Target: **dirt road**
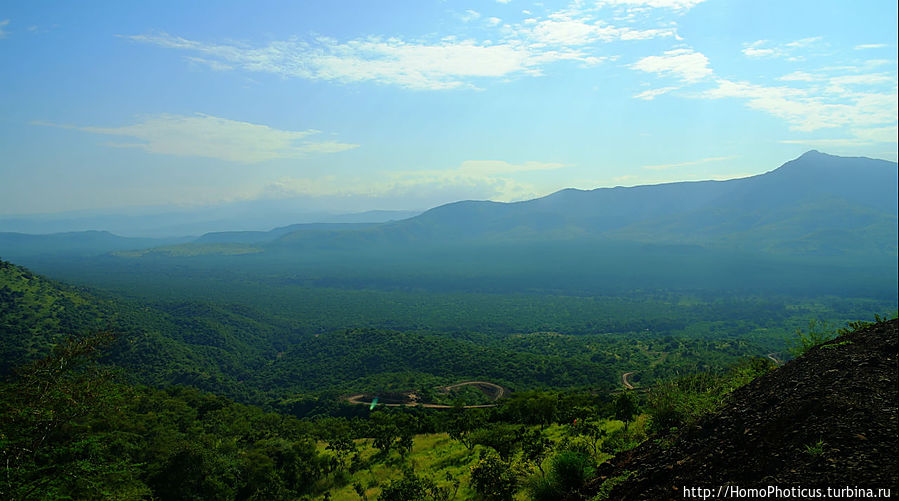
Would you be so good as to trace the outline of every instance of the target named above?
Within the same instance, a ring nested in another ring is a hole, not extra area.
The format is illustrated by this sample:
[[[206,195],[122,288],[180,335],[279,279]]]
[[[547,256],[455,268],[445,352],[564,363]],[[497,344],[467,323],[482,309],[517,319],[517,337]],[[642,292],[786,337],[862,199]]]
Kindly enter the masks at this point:
[[[467,381],[439,388],[439,390],[448,391],[466,385],[476,386],[495,401],[506,395],[507,390],[500,385],[485,381]],[[400,403],[378,403],[377,406],[394,407],[411,407],[420,406],[424,408],[443,409],[451,409],[455,407],[451,405],[420,403],[413,399],[408,402]],[[358,394],[347,397],[347,401],[352,404],[359,405],[371,405],[371,399],[364,394]],[[481,404],[477,405],[468,405],[461,407],[466,409],[495,407],[498,404]]]
[[[622,381],[622,383],[626,389],[630,390],[634,389],[634,386],[628,381],[628,377],[635,373],[637,371],[631,371],[629,372],[623,373],[621,377]]]

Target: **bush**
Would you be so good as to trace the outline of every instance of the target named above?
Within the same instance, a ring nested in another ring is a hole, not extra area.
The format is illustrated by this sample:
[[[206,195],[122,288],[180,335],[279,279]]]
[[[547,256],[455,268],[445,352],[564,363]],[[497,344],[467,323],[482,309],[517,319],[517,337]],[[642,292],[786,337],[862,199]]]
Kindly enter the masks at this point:
[[[475,491],[483,498],[488,500],[505,501],[511,500],[517,488],[519,473],[515,467],[509,462],[501,459],[498,454],[492,451],[482,451],[479,459],[476,464],[471,467],[471,484]]]
[[[796,329],[794,343],[790,350],[794,357],[800,356],[813,347],[820,344],[833,339],[838,335],[838,332],[830,327],[827,323],[814,320],[810,320],[807,331],[803,331],[800,327]]]
[[[535,476],[530,479],[527,486],[530,499],[541,501],[557,500],[582,487],[594,474],[596,465],[590,453],[585,449],[579,450],[565,449],[554,456],[551,460],[549,471],[546,477]]]
[[[561,492],[570,492],[583,486],[595,471],[595,465],[591,455],[581,451],[563,450],[552,459],[550,477]]]
[[[702,416],[718,409],[723,403],[728,395],[736,389],[750,382],[773,367],[773,363],[766,359],[751,358],[732,366],[724,374],[702,373],[690,375],[662,382],[649,391],[647,399],[647,410],[652,419],[651,428],[653,432],[665,432],[673,428],[679,428],[694,422]]]

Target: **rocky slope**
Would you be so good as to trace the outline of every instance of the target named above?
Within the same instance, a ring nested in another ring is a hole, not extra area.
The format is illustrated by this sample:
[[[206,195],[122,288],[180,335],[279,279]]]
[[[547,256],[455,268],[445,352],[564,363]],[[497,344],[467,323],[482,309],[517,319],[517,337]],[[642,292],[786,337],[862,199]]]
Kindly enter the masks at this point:
[[[711,489],[711,495],[723,497],[728,485],[749,488],[772,486],[814,488],[859,488],[872,489],[889,488],[894,496],[899,492],[899,427],[899,386],[897,360],[898,320],[890,320],[847,334],[812,349],[803,356],[735,391],[728,405],[718,413],[707,417],[681,435],[673,444],[651,439],[632,451],[622,453],[600,467],[599,474],[584,493],[590,495],[598,491],[605,480],[632,473],[629,479],[611,490],[609,500],[642,500],[685,499],[685,488],[699,487]]]

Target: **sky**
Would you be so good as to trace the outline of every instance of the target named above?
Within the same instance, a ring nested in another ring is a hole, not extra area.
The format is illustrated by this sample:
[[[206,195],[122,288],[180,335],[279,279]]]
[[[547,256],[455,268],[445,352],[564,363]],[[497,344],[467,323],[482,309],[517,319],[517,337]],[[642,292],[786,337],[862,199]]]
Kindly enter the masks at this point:
[[[327,211],[420,210],[465,198],[516,201],[543,196],[564,188],[587,189],[678,181],[737,178],[769,171],[813,148],[831,154],[897,160],[897,9],[895,1],[795,0],[589,0],[569,2],[490,0],[174,2],[33,1],[0,4],[0,216],[138,207],[193,207],[245,201],[290,199],[306,209]]]

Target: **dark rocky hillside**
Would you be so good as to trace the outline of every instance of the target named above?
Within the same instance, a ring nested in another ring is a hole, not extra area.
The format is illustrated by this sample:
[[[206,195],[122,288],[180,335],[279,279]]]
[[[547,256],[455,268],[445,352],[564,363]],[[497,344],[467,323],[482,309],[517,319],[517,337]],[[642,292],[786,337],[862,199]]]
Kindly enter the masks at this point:
[[[600,467],[599,475],[587,489],[592,496],[605,480],[634,472],[629,479],[611,490],[609,500],[644,500],[685,499],[684,488],[697,487],[710,488],[714,496],[722,485],[749,487],[859,488],[890,488],[893,495],[899,492],[899,434],[898,421],[899,383],[897,379],[897,319],[858,330],[813,348],[803,356],[735,391],[727,407],[684,432],[673,444],[651,439],[636,449],[620,454]]]

